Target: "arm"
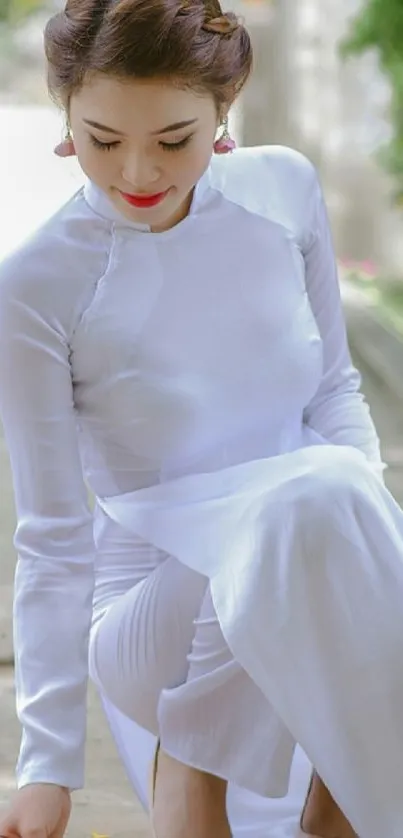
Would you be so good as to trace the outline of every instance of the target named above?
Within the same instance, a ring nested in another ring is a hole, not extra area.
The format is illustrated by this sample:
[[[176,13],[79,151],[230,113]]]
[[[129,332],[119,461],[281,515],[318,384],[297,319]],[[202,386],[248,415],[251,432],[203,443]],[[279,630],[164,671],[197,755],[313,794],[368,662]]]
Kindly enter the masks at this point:
[[[23,730],[17,775],[19,787],[32,783],[48,782],[72,788],[80,787],[83,783],[87,672],[87,650],[93,590],[93,550],[92,517],[88,507],[78,448],[67,340],[60,325],[52,316],[52,302],[39,290],[7,272],[0,277],[0,410],[11,462],[18,524],[15,538],[18,560],[15,582],[14,631],[16,670],[17,711]]]
[[[311,306],[323,343],[323,376],[316,394],[305,410],[304,421],[331,443],[356,447],[364,453],[377,473],[381,476],[384,466],[380,458],[379,440],[366,403],[360,391],[361,381],[359,373],[353,366],[349,350],[343,313],[335,258],[327,214],[321,190],[315,172],[309,230],[303,250],[305,265],[307,290]]]

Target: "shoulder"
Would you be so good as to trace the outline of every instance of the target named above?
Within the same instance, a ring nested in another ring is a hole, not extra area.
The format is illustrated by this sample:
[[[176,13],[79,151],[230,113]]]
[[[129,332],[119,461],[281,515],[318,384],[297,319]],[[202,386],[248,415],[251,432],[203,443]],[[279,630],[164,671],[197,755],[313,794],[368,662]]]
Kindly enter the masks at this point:
[[[236,149],[232,154],[214,156],[212,164],[212,184],[224,190],[229,190],[237,185],[241,187],[246,197],[250,194],[266,195],[269,187],[277,191],[285,187],[290,191],[296,189],[304,194],[311,189],[317,177],[315,168],[311,161],[299,151],[285,146],[268,145]]]
[[[2,321],[14,311],[31,309],[38,314],[43,313],[47,320],[68,324],[75,316],[85,296],[104,272],[109,255],[110,239],[108,224],[90,211],[80,190],[77,194],[19,247],[0,263],[0,313]]]
[[[211,185],[222,193],[225,198],[243,207],[250,212],[264,217],[287,227],[297,234],[302,230],[317,192],[318,178],[315,167],[305,155],[293,149],[283,146],[263,146],[237,149],[232,155],[218,156],[213,159]]]

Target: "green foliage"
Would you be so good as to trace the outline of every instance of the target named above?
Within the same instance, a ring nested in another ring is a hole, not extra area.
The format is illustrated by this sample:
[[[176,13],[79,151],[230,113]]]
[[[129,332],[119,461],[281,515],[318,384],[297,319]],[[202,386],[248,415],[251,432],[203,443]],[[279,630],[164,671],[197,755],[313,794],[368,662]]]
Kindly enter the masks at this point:
[[[396,201],[403,205],[403,0],[364,0],[363,7],[352,22],[349,34],[341,45],[341,53],[343,57],[361,54],[368,50],[377,49],[381,68],[389,79],[392,91],[391,115],[393,136],[389,145],[381,149],[380,158],[385,169],[394,177],[396,184]]]
[[[17,24],[23,20],[29,15],[41,9],[45,5],[44,0],[0,0],[0,22],[13,24]]]

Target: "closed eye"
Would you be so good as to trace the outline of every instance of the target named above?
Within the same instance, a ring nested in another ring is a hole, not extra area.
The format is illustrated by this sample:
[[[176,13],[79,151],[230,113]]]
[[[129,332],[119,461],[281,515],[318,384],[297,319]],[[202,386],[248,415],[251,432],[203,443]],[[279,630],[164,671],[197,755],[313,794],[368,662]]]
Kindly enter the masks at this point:
[[[190,135],[177,142],[171,143],[161,141],[160,145],[163,149],[167,151],[178,151],[183,148],[187,146],[191,140],[193,135]]]
[[[102,142],[94,136],[90,134],[90,140],[93,145],[98,149],[105,151],[109,151],[116,147],[120,144],[120,141]]]
[[[178,151],[186,147],[192,139],[193,135],[190,135],[177,142],[170,143],[163,141],[160,142],[161,148],[166,151]],[[102,142],[93,135],[89,134],[90,140],[94,147],[103,151],[110,151],[120,145],[120,141]]]

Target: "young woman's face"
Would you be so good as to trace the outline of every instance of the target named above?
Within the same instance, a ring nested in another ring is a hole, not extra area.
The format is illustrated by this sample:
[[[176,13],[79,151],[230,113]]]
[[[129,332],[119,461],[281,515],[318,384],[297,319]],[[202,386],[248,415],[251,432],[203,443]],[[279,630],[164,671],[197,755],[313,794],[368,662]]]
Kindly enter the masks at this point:
[[[72,97],[69,116],[78,160],[85,174],[104,191],[123,214],[135,222],[150,225],[153,231],[169,229],[188,213],[193,188],[209,164],[218,123],[216,108],[211,96],[180,89],[168,83],[153,81],[123,81],[98,75],[89,81]]]

